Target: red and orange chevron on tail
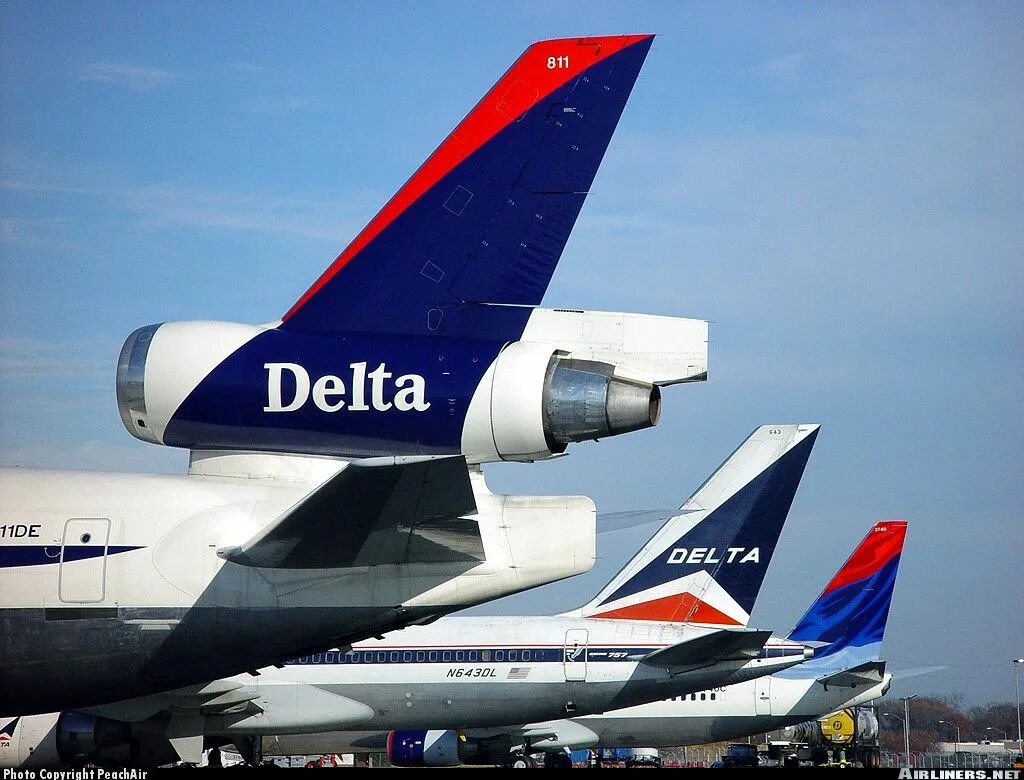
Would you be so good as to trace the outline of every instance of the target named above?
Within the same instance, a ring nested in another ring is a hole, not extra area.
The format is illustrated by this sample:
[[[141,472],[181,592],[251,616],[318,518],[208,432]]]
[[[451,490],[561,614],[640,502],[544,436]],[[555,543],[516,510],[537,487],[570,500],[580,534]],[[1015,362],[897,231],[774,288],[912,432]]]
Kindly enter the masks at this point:
[[[706,624],[736,626],[742,625],[740,621],[707,604],[692,594],[682,593],[590,615],[587,617],[614,619],[639,620],[666,622],[692,622]]]

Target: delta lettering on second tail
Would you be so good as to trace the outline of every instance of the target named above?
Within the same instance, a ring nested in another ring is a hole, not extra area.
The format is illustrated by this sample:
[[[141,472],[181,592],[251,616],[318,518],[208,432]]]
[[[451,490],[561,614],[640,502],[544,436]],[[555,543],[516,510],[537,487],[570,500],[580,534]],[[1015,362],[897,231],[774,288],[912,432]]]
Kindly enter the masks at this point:
[[[144,441],[193,450],[284,452],[356,458],[387,455],[464,455],[471,464],[503,460],[532,461],[562,454],[570,444],[648,428],[659,422],[662,386],[707,379],[707,321],[569,308],[539,307],[654,38],[650,34],[544,40],[529,47],[403,186],[280,320],[263,326],[220,322],[172,322],[138,328],[124,343],[117,369],[117,401],[126,430]]]
[[[507,759],[511,746],[543,737],[533,730],[507,724],[554,720],[568,713],[588,714],[750,679],[807,661],[811,652],[803,643],[772,638],[771,632],[746,626],[816,437],[818,426],[788,425],[759,427],[591,602],[577,610],[555,616],[449,617],[343,647],[313,650],[274,667],[168,693],[82,710],[23,718],[16,746],[25,766],[112,761],[128,753],[151,765],[166,762],[203,743],[234,742],[250,756],[272,741],[274,751],[329,753],[340,739],[388,750],[393,763],[417,765],[462,760],[450,752],[443,758],[421,749],[425,741],[455,747],[457,729],[486,729],[475,738],[478,752]],[[670,562],[672,551],[680,547],[759,550],[758,560]],[[99,747],[102,734],[117,735],[105,746]],[[180,725],[170,731],[165,724],[177,717]],[[339,731],[358,728],[356,737]]]

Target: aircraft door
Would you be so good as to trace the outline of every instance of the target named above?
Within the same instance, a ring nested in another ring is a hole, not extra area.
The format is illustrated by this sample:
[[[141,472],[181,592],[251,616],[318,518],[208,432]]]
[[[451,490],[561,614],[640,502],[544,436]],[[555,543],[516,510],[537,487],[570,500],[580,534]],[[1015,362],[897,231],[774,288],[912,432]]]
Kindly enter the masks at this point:
[[[755,715],[771,715],[771,675],[766,675],[755,680]]]
[[[66,521],[62,543],[59,570],[59,597],[61,601],[73,603],[93,603],[103,601],[105,594],[105,576],[107,548],[110,529],[110,519],[74,518]]]
[[[589,632],[585,629],[571,629],[566,632],[563,656],[564,673],[566,681],[585,681],[587,673],[588,640]]]

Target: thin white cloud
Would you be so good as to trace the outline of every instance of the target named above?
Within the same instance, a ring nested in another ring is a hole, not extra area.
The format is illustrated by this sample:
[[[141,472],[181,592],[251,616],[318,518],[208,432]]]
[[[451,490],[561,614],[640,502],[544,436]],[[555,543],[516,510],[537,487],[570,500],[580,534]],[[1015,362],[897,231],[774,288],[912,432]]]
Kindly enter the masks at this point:
[[[307,95],[283,95],[270,97],[242,104],[240,107],[243,112],[255,114],[278,113],[310,110],[318,107],[319,103],[315,98]]]
[[[264,67],[260,64],[248,61],[235,61],[228,64],[226,67],[233,72],[247,74],[258,73],[263,71]]]
[[[83,67],[79,74],[79,81],[92,82],[124,87],[137,92],[147,91],[159,86],[169,83],[176,78],[176,72],[159,68],[138,66],[114,62],[94,62]]]
[[[35,338],[7,337],[0,339],[0,379],[6,382],[50,380],[56,378],[71,378],[83,381],[109,381],[114,371],[109,356],[115,354],[120,345],[111,340],[90,340],[51,341]]]
[[[90,440],[70,445],[64,443],[52,445],[38,444],[5,446],[0,452],[0,466],[10,467],[89,470],[123,472],[140,472],[174,474],[184,474],[187,468],[187,457],[184,450],[149,445],[141,442],[128,442],[120,444],[97,440]]]
[[[72,169],[23,160],[9,178],[0,178],[0,190],[24,197],[54,195],[104,200],[110,208],[130,216],[144,229],[192,228],[223,229],[297,236],[340,243],[350,238],[366,221],[383,198],[380,192],[364,192],[350,202],[311,197],[285,197],[270,193],[234,192],[176,182],[162,182],[141,186],[116,181],[115,177],[102,172]],[[0,244],[25,243],[46,226],[19,220],[0,222]]]
[[[749,69],[749,72],[759,76],[782,80],[788,80],[796,77],[809,58],[809,52],[799,51],[768,59]]]

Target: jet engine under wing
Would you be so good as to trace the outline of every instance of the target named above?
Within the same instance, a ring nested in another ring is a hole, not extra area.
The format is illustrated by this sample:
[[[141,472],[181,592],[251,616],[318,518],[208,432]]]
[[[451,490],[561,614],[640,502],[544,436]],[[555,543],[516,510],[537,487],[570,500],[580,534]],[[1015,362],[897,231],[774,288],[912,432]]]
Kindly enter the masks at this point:
[[[826,687],[847,687],[854,688],[860,686],[871,686],[883,683],[886,665],[884,661],[870,661],[819,678],[815,681]]]
[[[463,562],[481,560],[485,557],[476,521],[462,516],[476,513],[476,505],[464,457],[396,457],[355,460],[241,547],[225,551],[224,558],[240,565],[273,568],[333,568],[387,564]]]
[[[772,633],[767,630],[748,630],[723,629],[655,651],[643,658],[643,663],[653,666],[664,667],[684,667],[730,660],[744,660],[756,658]]]

